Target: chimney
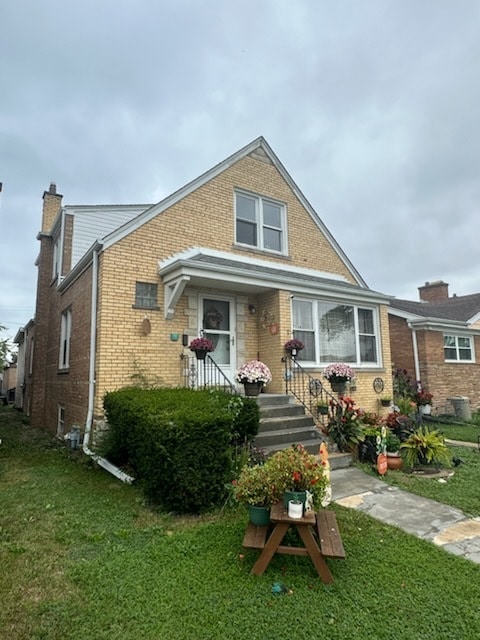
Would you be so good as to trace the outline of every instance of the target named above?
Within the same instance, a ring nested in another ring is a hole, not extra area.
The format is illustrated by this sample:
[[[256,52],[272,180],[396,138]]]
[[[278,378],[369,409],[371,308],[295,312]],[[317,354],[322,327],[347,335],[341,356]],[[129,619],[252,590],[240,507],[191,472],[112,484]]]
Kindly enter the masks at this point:
[[[426,282],[425,285],[418,288],[420,300],[426,302],[438,302],[449,299],[448,289],[449,285],[443,281],[439,280],[434,282]]]
[[[44,192],[43,197],[43,205],[42,220],[41,233],[49,233],[60,211],[62,202],[63,195],[57,194],[56,184],[52,182],[49,187],[49,190]]]

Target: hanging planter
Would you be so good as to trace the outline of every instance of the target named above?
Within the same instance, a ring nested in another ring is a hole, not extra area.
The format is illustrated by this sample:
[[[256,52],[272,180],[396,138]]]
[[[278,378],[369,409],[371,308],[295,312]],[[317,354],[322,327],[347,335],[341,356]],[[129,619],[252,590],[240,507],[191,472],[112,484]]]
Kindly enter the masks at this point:
[[[215,347],[212,341],[206,338],[196,338],[190,343],[189,348],[195,355],[198,360],[205,360],[207,353],[214,351]]]

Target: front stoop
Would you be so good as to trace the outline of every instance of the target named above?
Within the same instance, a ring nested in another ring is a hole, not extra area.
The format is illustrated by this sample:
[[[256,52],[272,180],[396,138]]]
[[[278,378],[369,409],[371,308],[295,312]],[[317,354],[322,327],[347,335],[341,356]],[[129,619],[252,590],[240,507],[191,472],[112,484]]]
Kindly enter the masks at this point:
[[[260,410],[260,420],[259,431],[253,443],[255,447],[264,451],[267,456],[295,444],[302,444],[309,453],[317,455],[324,436],[316,426],[313,417],[305,412],[304,407],[296,402],[293,396],[278,394],[260,394],[257,398]],[[332,452],[329,456],[331,470],[350,466],[353,457],[349,454]]]

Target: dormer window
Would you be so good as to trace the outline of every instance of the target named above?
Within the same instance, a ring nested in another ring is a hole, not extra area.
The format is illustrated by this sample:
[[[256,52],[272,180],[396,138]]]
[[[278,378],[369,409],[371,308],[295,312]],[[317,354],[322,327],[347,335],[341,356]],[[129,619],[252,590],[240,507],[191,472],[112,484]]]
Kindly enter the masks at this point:
[[[242,192],[236,192],[235,197],[236,232],[236,243],[278,253],[286,253],[286,220],[285,205],[267,198],[253,195]]]

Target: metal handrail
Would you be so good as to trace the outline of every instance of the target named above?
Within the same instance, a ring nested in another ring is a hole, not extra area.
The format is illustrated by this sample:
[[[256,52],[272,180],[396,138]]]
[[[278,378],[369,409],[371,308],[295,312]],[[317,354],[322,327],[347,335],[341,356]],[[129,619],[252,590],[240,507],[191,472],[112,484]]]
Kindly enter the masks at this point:
[[[286,393],[294,396],[312,416],[317,424],[323,428],[330,417],[339,403],[336,397],[327,390],[320,379],[314,377],[303,368],[293,356],[287,355],[282,358],[285,366],[284,376]],[[328,405],[329,409],[328,414],[324,415],[320,414],[318,410],[318,405],[322,403]]]
[[[183,369],[183,374],[185,386],[194,389],[206,388],[210,389],[214,388],[222,390],[233,394],[237,393],[236,387],[228,378],[214,360],[207,354],[203,360],[199,359],[195,356],[189,356],[181,353],[181,359],[184,364]]]

